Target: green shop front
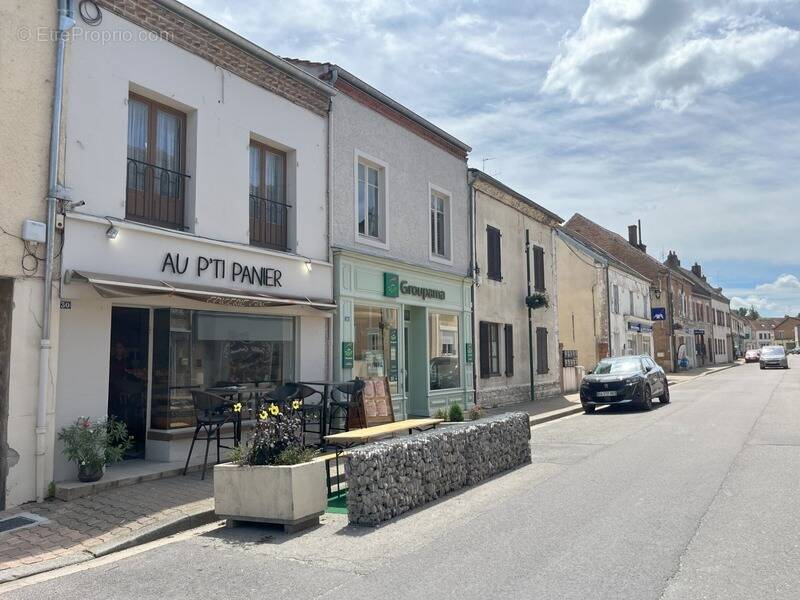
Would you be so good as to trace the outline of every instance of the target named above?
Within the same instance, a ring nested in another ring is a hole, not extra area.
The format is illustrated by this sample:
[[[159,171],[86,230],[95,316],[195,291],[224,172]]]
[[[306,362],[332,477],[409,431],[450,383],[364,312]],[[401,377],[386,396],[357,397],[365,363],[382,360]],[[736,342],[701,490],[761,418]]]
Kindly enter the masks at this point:
[[[462,276],[378,258],[342,251],[334,251],[334,293],[338,309],[334,330],[334,365],[337,379],[388,377],[396,418],[434,415],[439,408],[446,409],[454,402],[466,409],[473,403],[473,359],[469,280]]]

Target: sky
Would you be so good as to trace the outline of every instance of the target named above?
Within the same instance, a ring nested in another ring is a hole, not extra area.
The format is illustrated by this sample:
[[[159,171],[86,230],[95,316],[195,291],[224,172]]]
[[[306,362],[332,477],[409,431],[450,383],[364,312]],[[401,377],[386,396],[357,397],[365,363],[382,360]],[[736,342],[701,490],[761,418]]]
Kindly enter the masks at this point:
[[[800,0],[568,0],[412,2],[401,0],[183,0],[190,6],[279,56],[336,63],[473,147],[469,166],[480,168],[566,219],[577,212],[625,236],[627,226],[641,219],[643,239],[653,257],[663,260],[670,249],[676,251],[684,267],[699,262],[711,282],[723,288],[733,307],[754,305],[762,315],[800,314]]]

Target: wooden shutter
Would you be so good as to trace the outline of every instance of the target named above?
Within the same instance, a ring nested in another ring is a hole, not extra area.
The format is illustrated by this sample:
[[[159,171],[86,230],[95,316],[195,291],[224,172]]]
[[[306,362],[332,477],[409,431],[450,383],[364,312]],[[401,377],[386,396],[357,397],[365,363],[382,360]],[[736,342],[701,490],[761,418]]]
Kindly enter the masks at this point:
[[[536,328],[536,351],[537,373],[540,374],[545,374],[549,372],[547,351],[548,345],[548,333],[546,328]]]
[[[505,324],[504,329],[505,359],[505,375],[508,377],[513,376],[514,372],[514,355],[513,332],[513,325],[509,324]]]
[[[487,274],[488,278],[499,281],[502,281],[501,268],[501,235],[499,230],[491,226],[487,226]]]
[[[544,292],[546,290],[545,283],[544,258],[544,251],[543,247],[533,246],[534,272],[534,283],[536,291]]]
[[[479,330],[480,378],[489,378],[490,365],[489,323],[481,321],[479,324]]]

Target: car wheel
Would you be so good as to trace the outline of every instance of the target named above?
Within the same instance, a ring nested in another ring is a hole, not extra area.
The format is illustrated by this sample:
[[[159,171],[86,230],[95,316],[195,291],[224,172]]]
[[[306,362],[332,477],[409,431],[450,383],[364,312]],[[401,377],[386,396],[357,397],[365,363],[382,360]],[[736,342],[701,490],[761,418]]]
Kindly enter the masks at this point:
[[[760,365],[760,369],[763,370],[765,369],[764,365]]]
[[[669,388],[667,383],[665,383],[664,386],[664,390],[661,396],[659,396],[659,402],[662,404],[668,404],[670,401],[670,395]]]
[[[595,413],[595,409],[596,409],[595,405],[583,404],[583,409],[585,414],[591,414]]]
[[[650,411],[653,407],[652,400],[652,394],[651,389],[649,385],[645,384],[643,390],[642,395],[641,408],[646,411]]]

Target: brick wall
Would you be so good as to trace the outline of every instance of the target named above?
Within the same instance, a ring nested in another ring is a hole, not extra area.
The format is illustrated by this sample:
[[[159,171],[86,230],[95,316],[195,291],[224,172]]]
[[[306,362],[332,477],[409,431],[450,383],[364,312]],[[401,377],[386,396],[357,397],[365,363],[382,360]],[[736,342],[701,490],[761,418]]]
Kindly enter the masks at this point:
[[[232,73],[321,116],[326,116],[330,97],[324,92],[313,87],[267,63],[198,25],[189,21],[170,11],[152,0],[98,0],[98,4],[134,24],[144,29],[158,33],[163,38],[183,49],[227,70]]]

